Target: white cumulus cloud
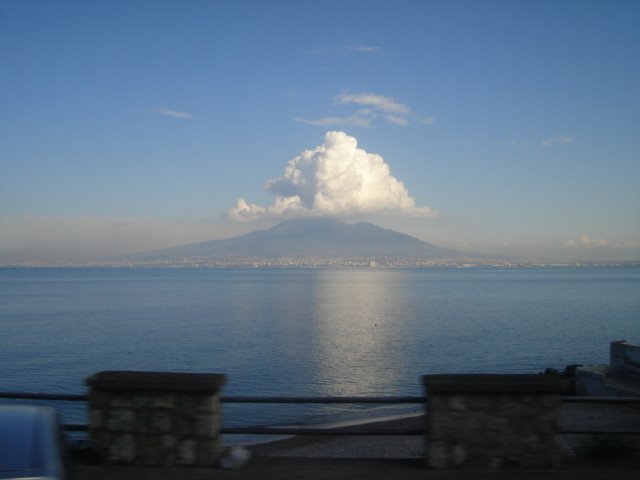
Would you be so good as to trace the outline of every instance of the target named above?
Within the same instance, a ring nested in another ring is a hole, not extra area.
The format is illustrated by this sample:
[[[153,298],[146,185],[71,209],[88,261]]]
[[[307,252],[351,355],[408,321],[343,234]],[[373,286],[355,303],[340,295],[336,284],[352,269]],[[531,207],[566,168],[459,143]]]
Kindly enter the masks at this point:
[[[393,176],[388,165],[380,155],[369,153],[358,147],[356,138],[339,131],[326,132],[324,143],[312,150],[307,150],[289,161],[282,176],[267,183],[266,189],[275,195],[275,201],[267,207],[249,203],[243,198],[238,199],[236,206],[227,212],[227,216],[234,221],[248,221],[262,219],[279,219],[303,217],[345,217],[367,214],[392,214],[427,217],[435,216],[436,212],[429,207],[417,207],[404,184]]]

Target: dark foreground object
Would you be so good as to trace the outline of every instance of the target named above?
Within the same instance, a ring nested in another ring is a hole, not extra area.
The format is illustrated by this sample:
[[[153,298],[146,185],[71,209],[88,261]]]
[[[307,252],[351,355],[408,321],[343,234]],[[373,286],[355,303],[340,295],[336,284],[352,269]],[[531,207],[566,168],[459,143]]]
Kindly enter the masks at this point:
[[[217,469],[166,467],[140,467],[75,465],[76,480],[205,480],[215,478],[240,480],[259,479],[267,480],[342,479],[348,480],[361,479],[402,480],[423,479],[534,479],[603,480],[636,478],[640,471],[637,464],[626,464],[567,467],[560,469],[526,470],[432,470],[425,468],[423,460],[371,459],[286,458],[264,457],[258,456],[253,458],[245,468],[235,471],[228,471]]]
[[[53,408],[41,406],[15,405],[0,406],[0,479],[37,478],[45,478],[49,480],[68,480],[68,459],[65,445],[57,413]]]

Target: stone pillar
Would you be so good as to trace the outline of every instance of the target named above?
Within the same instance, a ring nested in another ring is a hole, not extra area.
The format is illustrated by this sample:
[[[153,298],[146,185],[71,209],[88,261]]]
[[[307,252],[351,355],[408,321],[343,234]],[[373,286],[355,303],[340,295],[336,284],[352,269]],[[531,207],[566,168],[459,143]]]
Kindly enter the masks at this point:
[[[220,403],[220,392],[226,376],[219,374],[123,371],[104,371],[89,377],[86,381],[90,388],[89,399],[89,428],[91,444],[101,462],[107,464],[121,464],[155,466],[190,466],[207,467],[215,465],[221,449],[220,431],[222,415]]]
[[[427,462],[429,467],[438,469],[451,468],[553,468],[560,466],[559,425],[559,409],[562,395],[566,388],[565,380],[556,377],[541,375],[512,375],[479,374],[475,375],[427,375],[423,377],[427,398]]]

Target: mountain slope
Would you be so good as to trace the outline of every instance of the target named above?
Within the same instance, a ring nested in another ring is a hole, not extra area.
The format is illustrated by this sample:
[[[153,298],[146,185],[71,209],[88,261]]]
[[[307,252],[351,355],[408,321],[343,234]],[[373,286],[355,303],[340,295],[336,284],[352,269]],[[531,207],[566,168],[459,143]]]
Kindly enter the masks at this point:
[[[268,230],[260,230],[230,239],[209,241],[181,246],[129,256],[139,259],[146,258],[212,257],[220,258],[232,256],[259,257],[275,258],[280,257],[343,257],[388,257],[452,258],[464,256],[463,252],[438,247],[422,241],[414,237],[366,223],[348,224],[332,219],[321,219],[302,219],[285,221]]]

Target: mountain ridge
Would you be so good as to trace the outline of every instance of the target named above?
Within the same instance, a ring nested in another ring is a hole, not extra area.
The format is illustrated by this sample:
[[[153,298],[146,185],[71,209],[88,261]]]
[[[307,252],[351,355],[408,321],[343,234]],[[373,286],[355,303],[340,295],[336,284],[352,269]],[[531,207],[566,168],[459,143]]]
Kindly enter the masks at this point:
[[[269,229],[255,231],[228,239],[205,241],[158,250],[127,255],[127,258],[141,259],[156,258],[172,259],[190,257],[202,257],[219,258],[243,256],[248,257],[281,258],[286,257],[363,258],[388,257],[439,258],[457,258],[468,256],[468,253],[436,246],[406,234],[364,222],[350,224],[334,219],[326,218],[286,220]]]

